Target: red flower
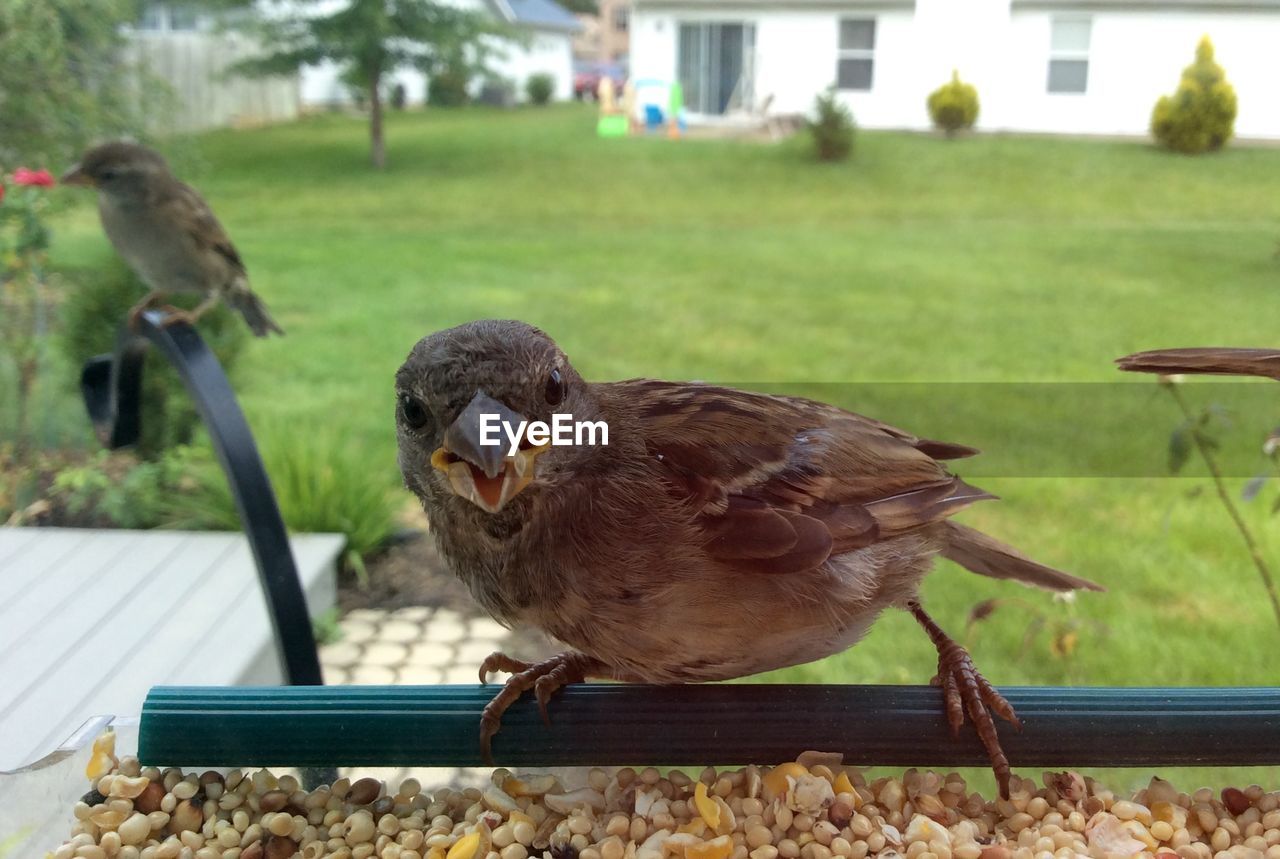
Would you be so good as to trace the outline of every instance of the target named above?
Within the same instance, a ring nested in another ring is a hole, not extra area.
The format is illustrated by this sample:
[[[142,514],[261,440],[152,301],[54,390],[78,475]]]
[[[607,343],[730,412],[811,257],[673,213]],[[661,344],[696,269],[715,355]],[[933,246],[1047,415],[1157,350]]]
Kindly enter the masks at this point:
[[[52,187],[56,184],[53,176],[46,170],[31,170],[27,168],[17,168],[12,176],[16,185],[24,185],[46,187]]]
[[[4,198],[5,190],[5,186],[2,184],[0,184],[0,202],[2,202]]]

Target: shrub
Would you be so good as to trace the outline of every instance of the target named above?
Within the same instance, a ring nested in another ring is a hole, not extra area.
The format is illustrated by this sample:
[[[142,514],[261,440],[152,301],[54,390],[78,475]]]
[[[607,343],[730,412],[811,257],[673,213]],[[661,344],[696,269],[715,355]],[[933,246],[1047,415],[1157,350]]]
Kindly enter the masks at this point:
[[[385,470],[370,462],[366,448],[333,431],[326,431],[311,425],[280,424],[259,428],[256,434],[263,461],[274,488],[285,523],[292,530],[308,532],[336,532],[344,534],[358,569],[360,557],[379,548],[396,529],[396,509]],[[241,527],[235,505],[221,469],[211,457],[188,471],[195,485],[193,491],[176,496],[170,519],[179,527],[237,530]]]
[[[427,101],[429,105],[439,107],[456,107],[466,105],[469,100],[470,73],[465,64],[458,62],[444,65],[431,74],[428,82]]]
[[[958,71],[954,71],[951,80],[930,94],[927,100],[928,111],[934,125],[945,131],[948,138],[953,138],[958,131],[973,127],[979,112],[979,102],[976,88],[960,81]]]
[[[527,97],[533,105],[544,106],[550,102],[555,88],[555,81],[552,75],[545,73],[537,73],[528,78],[525,85]]]
[[[852,151],[856,126],[851,111],[839,101],[834,87],[817,97],[815,103],[815,119],[808,124],[813,138],[818,158],[825,161],[846,160]]]
[[[391,90],[389,102],[392,108],[396,110],[404,110],[407,103],[407,91],[405,87],[402,83],[396,83]]]
[[[1231,138],[1237,111],[1237,98],[1233,87],[1226,81],[1224,70],[1215,62],[1213,45],[1207,35],[1197,45],[1195,62],[1184,69],[1178,88],[1172,96],[1162,96],[1156,103],[1151,120],[1151,131],[1159,144],[1174,151],[1192,154],[1218,150]]]
[[[65,275],[71,282],[63,308],[63,352],[72,366],[78,368],[91,357],[114,351],[118,331],[129,311],[146,294],[146,288],[117,256],[113,255],[91,270],[76,270]],[[153,350],[148,354],[144,370],[141,413],[142,424],[137,453],[147,459],[156,459],[166,450],[191,441],[199,424],[198,415],[176,372]],[[200,332],[229,375],[249,335],[242,319],[223,305],[202,316],[199,326]],[[200,296],[173,295],[173,304],[189,309],[199,302]]]

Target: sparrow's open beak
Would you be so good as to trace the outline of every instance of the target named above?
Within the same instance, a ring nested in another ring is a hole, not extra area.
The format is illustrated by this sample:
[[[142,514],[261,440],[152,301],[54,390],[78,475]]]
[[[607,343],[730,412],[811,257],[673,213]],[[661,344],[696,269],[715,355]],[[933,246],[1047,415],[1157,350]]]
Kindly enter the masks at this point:
[[[509,456],[510,440],[503,427],[510,427],[513,433],[525,423],[525,418],[481,390],[445,432],[443,445],[431,455],[431,466],[445,474],[454,493],[490,513],[496,513],[534,480],[536,458],[549,448],[549,444],[529,448],[526,441],[514,455]],[[486,415],[490,429],[487,437],[490,443],[485,443]]]
[[[58,182],[63,185],[73,185],[89,187],[94,187],[96,182],[86,173],[82,170],[80,165],[76,164],[66,171]]]

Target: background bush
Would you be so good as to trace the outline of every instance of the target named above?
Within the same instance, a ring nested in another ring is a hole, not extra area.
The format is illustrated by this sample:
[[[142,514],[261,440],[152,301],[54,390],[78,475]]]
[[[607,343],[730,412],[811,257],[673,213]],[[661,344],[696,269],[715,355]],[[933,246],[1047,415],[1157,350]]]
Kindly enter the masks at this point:
[[[555,82],[552,75],[545,73],[537,73],[528,78],[525,85],[527,97],[533,105],[544,106],[549,103],[554,92]]]
[[[273,485],[283,518],[290,530],[309,532],[335,532],[344,534],[358,570],[363,556],[381,547],[396,528],[395,509],[384,469],[371,464],[367,449],[338,432],[322,429],[318,425],[272,424],[253,427],[264,463]],[[194,484],[190,491],[175,497],[169,517],[178,528],[239,530],[241,525],[226,479],[216,461],[210,456],[187,470]]]
[[[1170,150],[1192,154],[1218,150],[1231,138],[1237,113],[1237,99],[1234,89],[1226,80],[1223,68],[1215,62],[1213,45],[1207,35],[1197,45],[1195,62],[1184,69],[1178,88],[1172,96],[1163,96],[1156,102],[1151,121],[1151,130],[1158,143]]]
[[[851,110],[837,99],[836,90],[832,88],[818,96],[815,102],[815,118],[808,124],[814,142],[817,156],[820,160],[835,161],[848,159],[853,147],[855,126]]]
[[[129,311],[147,292],[146,288],[118,257],[113,254],[91,269],[76,270],[66,275],[75,281],[67,291],[63,311],[62,347],[65,357],[76,373],[87,359],[114,350],[118,332]],[[152,349],[146,360],[143,383],[141,439],[135,451],[144,459],[156,459],[165,451],[192,441],[199,424],[198,415],[176,372]],[[249,335],[243,319],[224,306],[220,305],[201,317],[198,327],[202,336],[230,375]],[[199,302],[200,296],[174,295],[174,305],[190,308]]]
[[[958,131],[973,127],[979,113],[979,102],[976,87],[959,80],[958,71],[954,71],[951,80],[930,94],[927,100],[927,106],[930,117],[935,126],[945,131],[948,137],[954,137]]]
[[[428,81],[427,100],[429,105],[439,107],[456,107],[466,105],[470,101],[469,90],[471,74],[465,63],[455,62],[443,65],[432,73]]]

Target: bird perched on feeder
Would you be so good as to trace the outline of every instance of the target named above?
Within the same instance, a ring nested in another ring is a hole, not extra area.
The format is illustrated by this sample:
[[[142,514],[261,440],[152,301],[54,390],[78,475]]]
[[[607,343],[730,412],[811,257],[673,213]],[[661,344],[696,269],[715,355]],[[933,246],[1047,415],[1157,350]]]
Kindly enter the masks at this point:
[[[62,184],[90,186],[98,190],[98,204],[102,227],[119,254],[151,290],[130,312],[130,320],[171,293],[198,293],[204,300],[190,312],[171,309],[165,323],[181,320],[193,323],[222,299],[241,314],[255,335],[283,334],[261,300],[250,289],[244,264],[229,237],[199,193],[176,178],[161,155],[148,147],[128,141],[115,141],[92,147],[61,179]]]
[[[592,677],[663,684],[730,679],[822,658],[854,645],[886,607],[904,608],[920,623],[939,652],[938,673],[947,719],[956,733],[968,713],[988,753],[1004,796],[1011,776],[990,711],[1018,726],[1010,704],[978,673],[965,649],[949,638],[923,609],[917,588],[939,553],[979,574],[1064,591],[1098,585],[1032,561],[1015,550],[949,518],[966,506],[993,497],[952,476],[940,461],[976,454],[972,448],[922,438],[823,403],[698,384],[647,380],[593,383],[583,380],[554,342],[537,328],[515,321],[479,321],[433,334],[418,342],[396,375],[399,464],[407,486],[421,499],[442,554],[481,605],[505,625],[533,624],[574,649],[534,665],[494,653],[480,666],[481,682],[495,669],[513,674],[482,714],[481,745],[487,756],[505,708],[532,689],[543,709],[557,688]],[[518,447],[486,444],[484,433],[499,421],[516,428],[524,420],[552,423],[556,414],[608,425],[608,445],[535,445],[526,434]]]
[[[1154,350],[1132,354],[1116,360],[1120,369],[1133,372],[1145,372],[1163,375],[1184,374],[1201,374],[1257,376],[1280,380],[1280,350],[1223,347]]]

